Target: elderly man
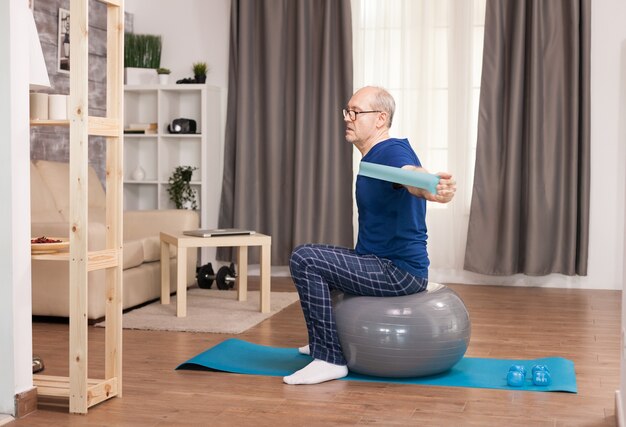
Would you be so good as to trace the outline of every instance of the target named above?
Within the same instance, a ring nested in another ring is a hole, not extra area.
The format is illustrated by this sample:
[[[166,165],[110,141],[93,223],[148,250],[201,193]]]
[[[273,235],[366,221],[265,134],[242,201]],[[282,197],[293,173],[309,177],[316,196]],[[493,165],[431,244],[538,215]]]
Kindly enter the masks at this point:
[[[301,353],[311,355],[314,359],[308,366],[282,379],[288,384],[315,384],[344,377],[348,374],[347,363],[339,342],[329,293],[334,289],[357,295],[385,297],[407,295],[423,291],[427,288],[429,259],[426,248],[427,233],[425,221],[426,201],[446,203],[453,199],[457,184],[449,173],[437,173],[440,178],[435,195],[423,189],[391,183],[359,175],[356,185],[356,197],[359,214],[359,233],[355,249],[310,244],[297,247],[292,254],[290,261],[291,274],[298,291],[308,330],[309,344],[299,349]],[[395,100],[385,89],[377,87],[364,87],[353,95],[343,113],[346,129],[345,138],[360,151],[363,161],[424,172],[419,159],[406,139],[389,138],[389,132],[395,110]]]

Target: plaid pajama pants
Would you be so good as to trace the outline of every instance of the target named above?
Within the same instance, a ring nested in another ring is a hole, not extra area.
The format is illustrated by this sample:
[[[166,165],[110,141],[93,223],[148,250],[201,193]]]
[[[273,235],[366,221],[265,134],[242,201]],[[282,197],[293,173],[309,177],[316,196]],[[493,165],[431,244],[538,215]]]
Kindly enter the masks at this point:
[[[426,289],[428,282],[427,278],[416,277],[398,268],[389,260],[372,255],[358,255],[351,249],[327,245],[308,244],[297,247],[292,253],[290,263],[291,274],[298,292],[308,331],[311,356],[338,365],[346,365],[347,363],[340,346],[331,303],[331,290],[339,290],[350,294],[368,296],[400,296],[416,293]]]

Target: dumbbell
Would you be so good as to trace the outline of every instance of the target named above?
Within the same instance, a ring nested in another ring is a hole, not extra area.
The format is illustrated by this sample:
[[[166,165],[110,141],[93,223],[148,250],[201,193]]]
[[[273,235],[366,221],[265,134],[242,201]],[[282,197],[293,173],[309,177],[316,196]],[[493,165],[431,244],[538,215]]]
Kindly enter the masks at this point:
[[[218,289],[222,290],[233,289],[237,276],[235,270],[234,263],[231,263],[230,266],[222,266],[215,275],[211,262],[198,269],[197,276],[198,287],[205,289],[210,289],[214,280],[216,282]]]
[[[547,365],[537,364],[532,367],[532,380],[534,385],[539,386],[549,386],[552,382],[550,371]]]
[[[509,370],[507,374],[507,384],[512,387],[521,387],[524,385],[526,374],[526,370],[524,365],[512,365]]]
[[[549,386],[552,382],[550,371],[547,365],[537,364],[531,368],[532,382],[535,386]],[[507,374],[507,384],[512,387],[521,387],[525,385],[526,370],[523,365],[512,365]]]

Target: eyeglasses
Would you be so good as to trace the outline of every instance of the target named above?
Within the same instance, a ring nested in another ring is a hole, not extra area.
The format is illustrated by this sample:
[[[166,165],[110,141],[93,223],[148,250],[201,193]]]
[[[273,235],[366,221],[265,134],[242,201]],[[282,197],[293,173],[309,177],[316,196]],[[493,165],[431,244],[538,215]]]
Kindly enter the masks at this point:
[[[354,121],[357,119],[357,115],[359,114],[374,113],[378,113],[383,112],[379,110],[365,111],[356,111],[348,109],[349,110],[343,109],[342,111],[344,119],[348,117],[350,121]]]

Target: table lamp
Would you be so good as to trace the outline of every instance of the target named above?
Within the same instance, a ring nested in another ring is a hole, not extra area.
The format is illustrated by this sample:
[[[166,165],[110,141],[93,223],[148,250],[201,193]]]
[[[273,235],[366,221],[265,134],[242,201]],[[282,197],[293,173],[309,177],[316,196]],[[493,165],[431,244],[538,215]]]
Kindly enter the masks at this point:
[[[32,11],[29,9],[28,13],[29,37],[29,86],[31,90],[45,89],[51,87],[38,33]],[[47,111],[48,103],[47,94],[31,93],[31,103],[30,108],[32,119],[34,115],[43,115],[44,104],[45,106],[45,118],[47,118]],[[44,369],[44,363],[40,356],[33,355],[32,360],[32,367],[33,373],[39,372]],[[40,95],[44,95],[43,100],[36,97]],[[40,110],[39,112],[32,110]]]
[[[37,29],[32,11],[29,9],[28,13],[29,39],[29,86],[31,91],[36,90],[49,88],[51,86]],[[42,93],[31,92],[30,97],[30,118],[35,119],[44,120],[48,119],[48,94]]]

